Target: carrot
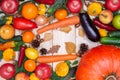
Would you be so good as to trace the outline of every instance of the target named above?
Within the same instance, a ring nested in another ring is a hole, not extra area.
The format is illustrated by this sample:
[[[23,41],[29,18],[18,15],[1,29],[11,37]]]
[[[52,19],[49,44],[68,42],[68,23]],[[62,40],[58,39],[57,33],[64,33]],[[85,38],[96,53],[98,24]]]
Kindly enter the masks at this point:
[[[15,42],[14,41],[11,41],[7,42],[0,44],[0,50],[4,50],[8,48],[12,48],[15,47]]]
[[[75,54],[66,54],[64,55],[60,55],[46,56],[39,56],[36,61],[40,63],[50,63],[60,61],[69,60],[73,60],[77,58],[77,55]]]
[[[46,31],[51,30],[56,28],[63,27],[70,25],[78,24],[80,21],[79,16],[71,16],[73,17],[69,17],[59,21],[55,22],[51,24],[48,24],[48,25],[41,28],[37,30],[37,33],[40,34]]]

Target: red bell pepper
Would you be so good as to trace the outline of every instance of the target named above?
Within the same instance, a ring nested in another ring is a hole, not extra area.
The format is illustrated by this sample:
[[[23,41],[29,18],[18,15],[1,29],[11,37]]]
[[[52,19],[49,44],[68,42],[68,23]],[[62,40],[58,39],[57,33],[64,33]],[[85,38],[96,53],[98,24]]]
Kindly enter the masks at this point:
[[[55,0],[34,0],[37,2],[50,5],[54,4]]]
[[[23,30],[31,30],[29,29],[37,28],[37,24],[34,22],[30,20],[26,19],[22,17],[16,17],[18,18],[14,18],[13,21],[13,25],[16,29]]]

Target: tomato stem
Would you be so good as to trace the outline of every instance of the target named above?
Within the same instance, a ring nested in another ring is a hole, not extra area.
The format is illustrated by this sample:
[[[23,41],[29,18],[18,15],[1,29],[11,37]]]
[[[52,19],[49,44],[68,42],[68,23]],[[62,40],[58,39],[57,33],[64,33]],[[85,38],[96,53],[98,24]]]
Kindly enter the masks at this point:
[[[114,75],[110,75],[106,77],[105,80],[117,80],[117,77]]]
[[[117,0],[113,0],[113,3],[116,4],[117,2]]]

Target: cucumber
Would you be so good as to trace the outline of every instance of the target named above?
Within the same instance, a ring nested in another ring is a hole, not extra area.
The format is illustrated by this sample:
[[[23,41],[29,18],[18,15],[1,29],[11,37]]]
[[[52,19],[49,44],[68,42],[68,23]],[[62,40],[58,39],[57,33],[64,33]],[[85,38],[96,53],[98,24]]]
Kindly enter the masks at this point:
[[[15,36],[11,39],[7,40],[0,38],[0,43],[4,43],[9,41],[13,41],[11,40],[16,41],[18,41],[16,42],[22,41],[22,36],[18,35],[16,36]]]
[[[109,36],[100,38],[100,43],[104,44],[113,45],[120,45],[120,38],[114,37],[107,37]]]
[[[120,31],[110,31],[109,33],[108,31],[108,36],[113,37],[119,37],[120,39]]]

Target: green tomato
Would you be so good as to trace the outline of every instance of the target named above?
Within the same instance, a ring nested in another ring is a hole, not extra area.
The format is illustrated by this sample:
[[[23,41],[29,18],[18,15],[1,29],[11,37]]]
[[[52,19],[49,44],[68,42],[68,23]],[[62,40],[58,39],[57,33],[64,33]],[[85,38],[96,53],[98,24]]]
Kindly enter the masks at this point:
[[[115,15],[112,21],[113,28],[114,26],[115,28],[120,30],[120,15],[116,15],[116,17]]]

